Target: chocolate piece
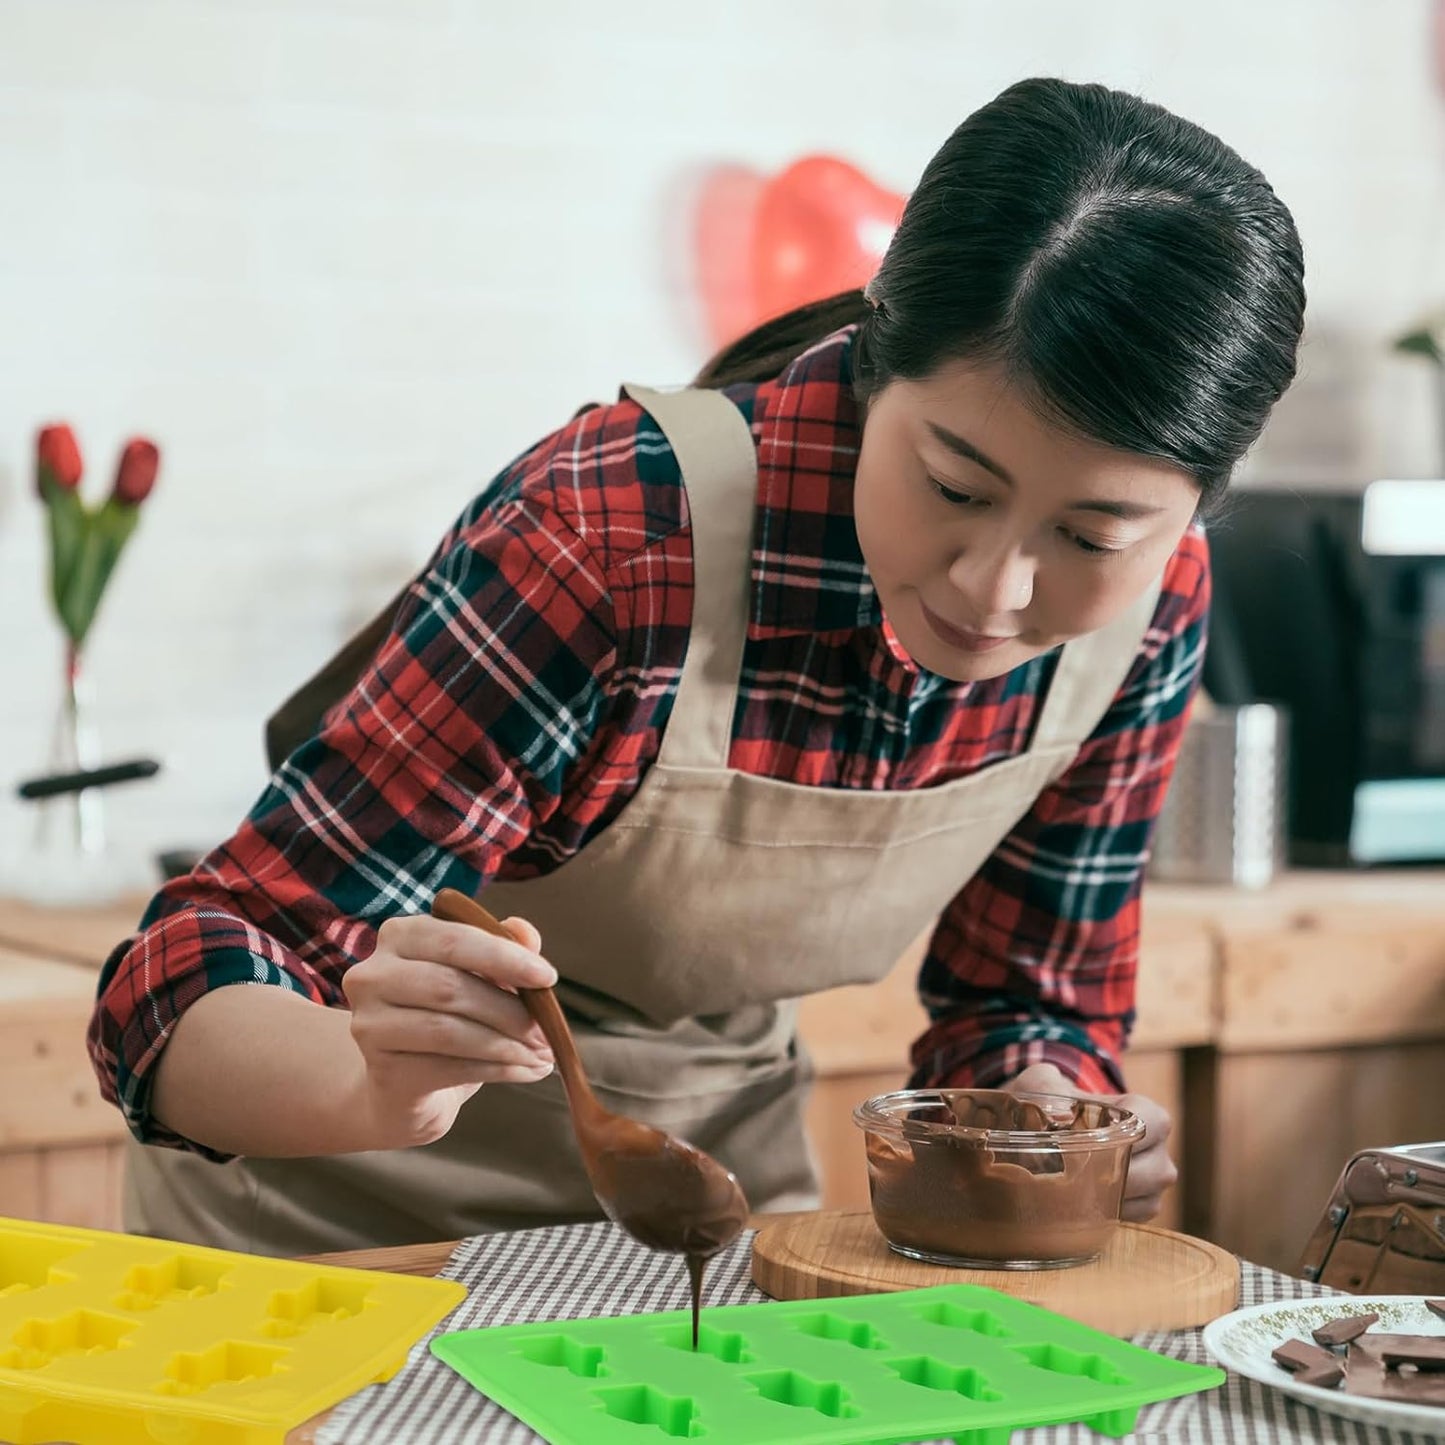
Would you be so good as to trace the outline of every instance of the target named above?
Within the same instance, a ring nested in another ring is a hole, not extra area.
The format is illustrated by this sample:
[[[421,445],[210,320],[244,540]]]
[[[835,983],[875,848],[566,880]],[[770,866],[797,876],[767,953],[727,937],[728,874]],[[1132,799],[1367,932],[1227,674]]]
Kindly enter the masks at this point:
[[[1334,1388],[1344,1380],[1345,1368],[1342,1361],[1334,1359],[1327,1365],[1322,1365],[1300,1370],[1293,1376],[1297,1382],[1322,1388]]]
[[[1345,1388],[1351,1394],[1400,1401],[1414,1405],[1445,1406],[1445,1377],[1438,1373],[1422,1372],[1409,1367],[1391,1370],[1369,1342],[1384,1336],[1374,1337],[1367,1334],[1349,1343],[1345,1366],[1346,1371]]]
[[[1325,1369],[1337,1363],[1337,1358],[1327,1350],[1300,1339],[1291,1339],[1272,1350],[1272,1358],[1276,1364],[1291,1372]]]
[[[1379,1314],[1371,1312],[1363,1315],[1347,1316],[1332,1320],[1312,1330],[1312,1335],[1316,1343],[1322,1346],[1331,1347],[1343,1345],[1361,1335],[1372,1325],[1378,1322]]]
[[[983,1091],[981,1095],[961,1095],[950,1100],[951,1124],[979,1133],[949,1135],[935,1132],[927,1115],[899,1121],[899,1136],[868,1129],[866,1150],[873,1211],[880,1230],[893,1246],[929,1257],[997,1263],[1019,1261],[1078,1262],[1098,1255],[1117,1225],[1129,1154],[1128,1143],[1089,1149],[1057,1147],[1053,1142],[1085,1127],[1103,1127],[1112,1121],[1093,1100],[1056,1107],[1001,1092]],[[988,1137],[985,1129],[1025,1133],[1033,1137],[1018,1142]]]
[[[1439,1317],[1445,1318],[1445,1299],[1430,1299],[1426,1298],[1423,1302],[1426,1308]]]
[[[1445,1371],[1445,1337],[1395,1334],[1372,1335],[1367,1342],[1373,1353],[1377,1354],[1388,1368],[1397,1368],[1403,1365],[1414,1365],[1422,1371]]]

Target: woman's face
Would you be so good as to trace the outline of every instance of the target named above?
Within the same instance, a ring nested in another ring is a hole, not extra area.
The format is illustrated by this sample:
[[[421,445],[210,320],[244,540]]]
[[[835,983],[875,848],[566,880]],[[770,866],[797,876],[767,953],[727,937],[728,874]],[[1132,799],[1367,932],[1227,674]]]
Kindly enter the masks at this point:
[[[1100,628],[1127,609],[1162,571],[1196,510],[1200,489],[1189,474],[1169,464],[1081,439],[1041,419],[997,365],[954,360],[920,382],[895,381],[873,396],[868,406],[856,479],[855,519],[862,552],[884,612],[903,647],[920,666],[957,681],[997,677],[1065,641]]]

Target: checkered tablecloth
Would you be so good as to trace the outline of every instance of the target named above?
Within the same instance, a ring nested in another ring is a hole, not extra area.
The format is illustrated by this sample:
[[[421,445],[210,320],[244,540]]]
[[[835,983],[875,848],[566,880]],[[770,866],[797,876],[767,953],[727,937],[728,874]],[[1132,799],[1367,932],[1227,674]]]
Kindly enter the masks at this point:
[[[466,1284],[470,1295],[438,1331],[574,1317],[662,1312],[690,1306],[686,1273],[676,1259],[647,1251],[609,1223],[596,1223],[472,1238],[457,1248],[441,1275]],[[529,1445],[541,1438],[429,1354],[425,1339],[413,1350],[404,1369],[388,1384],[372,1387],[340,1406],[317,1436],[318,1445]],[[1184,1445],[1431,1445],[1424,1436],[1366,1426],[1322,1413],[1232,1372],[1222,1388],[1145,1407],[1125,1445],[1159,1442]],[[709,1266],[703,1304],[713,1306],[764,1301],[749,1277],[751,1234],[746,1234]],[[1333,1292],[1246,1262],[1242,1267],[1240,1305],[1322,1296]],[[1133,1343],[1194,1363],[1210,1364],[1199,1330],[1137,1335]],[[1103,1438],[1081,1425],[1015,1430],[1011,1445],[1099,1445]]]

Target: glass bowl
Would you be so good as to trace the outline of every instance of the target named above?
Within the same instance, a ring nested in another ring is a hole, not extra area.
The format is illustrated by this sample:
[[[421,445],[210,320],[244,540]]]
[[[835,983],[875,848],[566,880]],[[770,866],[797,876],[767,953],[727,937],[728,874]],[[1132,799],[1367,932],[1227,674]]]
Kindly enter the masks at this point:
[[[873,1216],[891,1249],[909,1257],[938,1264],[1003,1269],[1059,1268],[1085,1263],[1099,1255],[1118,1223],[1130,1153],[1145,1124],[1131,1112],[1103,1099],[982,1089],[902,1090],[868,1099],[855,1110],[854,1120],[864,1132]]]

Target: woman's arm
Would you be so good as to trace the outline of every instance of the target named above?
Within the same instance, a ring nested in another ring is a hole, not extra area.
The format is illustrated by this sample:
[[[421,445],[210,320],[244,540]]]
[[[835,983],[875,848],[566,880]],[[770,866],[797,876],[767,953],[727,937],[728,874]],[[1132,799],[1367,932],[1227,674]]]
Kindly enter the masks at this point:
[[[515,943],[421,915],[384,922],[373,955],[349,971],[345,982],[350,1011],[318,1005],[276,986],[232,986],[208,991],[181,1014],[155,1067],[151,1110],[159,1124],[181,1138],[203,1141],[212,1151],[270,1157],[306,1156],[411,1147],[445,1135],[461,1106],[484,1082],[531,1082],[551,1072],[551,1052],[514,991],[523,987],[550,987],[556,972],[536,955],[540,940],[531,928],[514,925]]]
[[[354,1106],[363,1061],[350,1037],[346,976],[375,953],[386,921],[421,913],[442,886],[474,892],[558,805],[565,781],[600,726],[614,654],[611,602],[605,577],[567,522],[530,502],[504,500],[482,511],[417,582],[376,660],[312,738],[284,763],[236,835],[156,897],[138,935],[113,952],[102,974],[88,1041],[103,1094],[120,1105],[133,1132],[145,1142],[192,1147],[212,1157],[378,1146],[371,1124]],[[163,1073],[158,1064],[180,1045]]]
[[[218,1154],[281,1157],[350,1152],[380,1147],[359,1108],[364,1074],[361,1055],[351,1039],[348,1013],[319,1005],[282,987],[238,985],[214,989],[202,995],[179,1016],[155,1065],[151,1111],[157,1124],[175,1137],[203,1142]]]

